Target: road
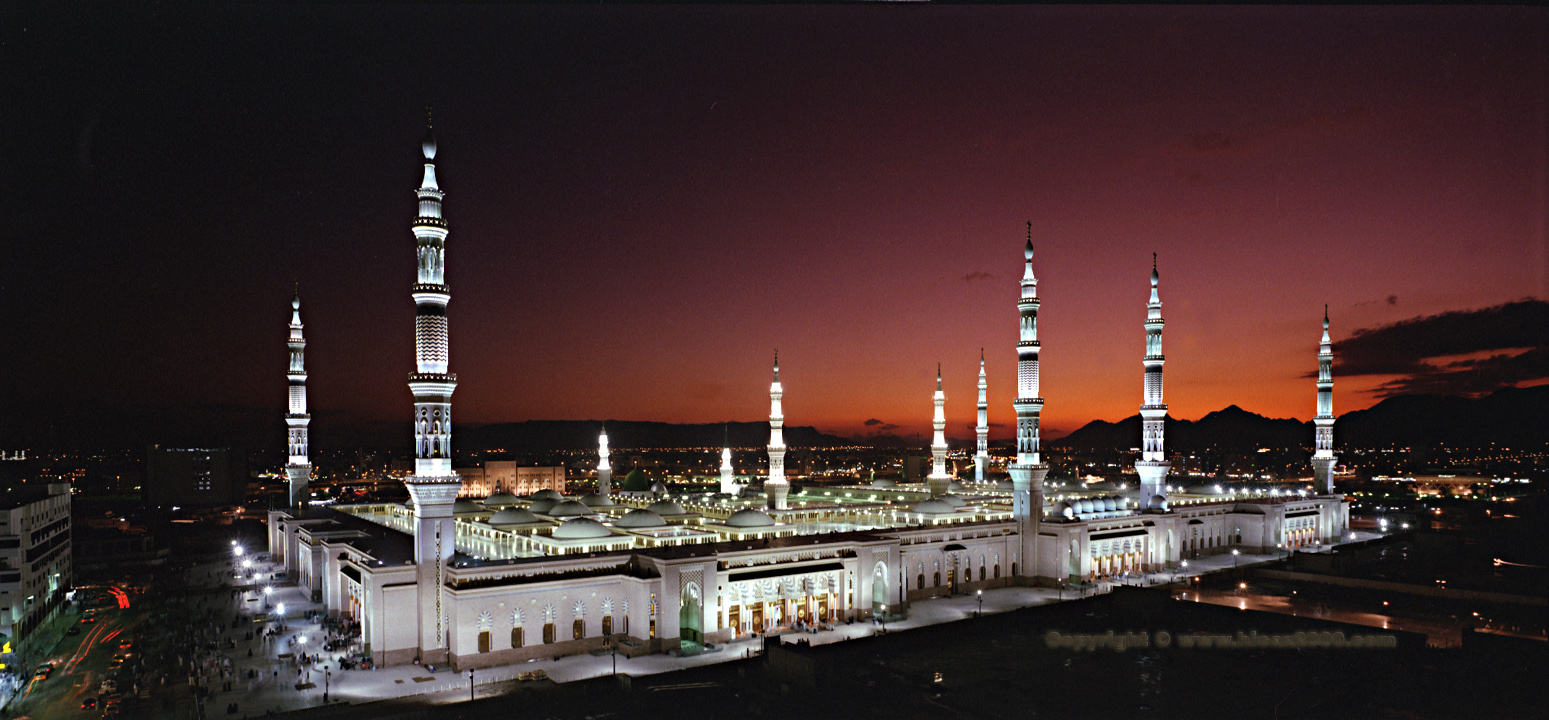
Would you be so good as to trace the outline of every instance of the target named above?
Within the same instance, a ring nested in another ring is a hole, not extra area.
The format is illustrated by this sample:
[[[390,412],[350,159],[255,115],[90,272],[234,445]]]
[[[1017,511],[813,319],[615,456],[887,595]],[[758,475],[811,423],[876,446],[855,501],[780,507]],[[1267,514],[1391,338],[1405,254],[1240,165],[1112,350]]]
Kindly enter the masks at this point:
[[[99,697],[102,680],[110,675],[109,665],[120,651],[119,643],[129,638],[130,630],[144,621],[145,613],[127,601],[120,603],[105,591],[101,591],[102,603],[109,606],[90,613],[91,622],[76,621],[74,626],[80,629],[79,635],[65,635],[45,661],[53,663],[55,669],[48,678],[33,678],[6,710],[14,718],[90,718],[99,716],[101,709],[83,710],[80,705],[87,697]],[[132,697],[133,684],[121,689],[126,697]],[[94,595],[93,589],[82,589],[77,597]],[[71,618],[82,617],[70,612]]]

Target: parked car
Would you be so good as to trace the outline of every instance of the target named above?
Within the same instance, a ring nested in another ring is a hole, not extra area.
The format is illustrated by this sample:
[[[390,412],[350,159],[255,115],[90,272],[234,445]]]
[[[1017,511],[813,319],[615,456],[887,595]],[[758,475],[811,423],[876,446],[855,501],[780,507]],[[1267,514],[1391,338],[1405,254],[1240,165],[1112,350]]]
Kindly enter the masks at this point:
[[[86,710],[92,710],[97,708],[98,704],[98,698],[95,696],[89,696],[82,701],[81,705],[81,709]]]

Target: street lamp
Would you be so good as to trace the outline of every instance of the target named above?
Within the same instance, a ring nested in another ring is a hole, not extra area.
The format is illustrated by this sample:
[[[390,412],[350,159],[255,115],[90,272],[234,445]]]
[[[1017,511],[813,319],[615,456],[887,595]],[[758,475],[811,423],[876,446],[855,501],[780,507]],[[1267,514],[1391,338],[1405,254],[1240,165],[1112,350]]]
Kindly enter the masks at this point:
[[[265,601],[265,606],[266,608],[270,606],[270,596],[272,595],[273,589],[270,585],[263,588],[263,593]]]
[[[880,621],[882,632],[885,633],[886,615],[887,607],[884,603],[881,607],[881,615],[879,619]]]
[[[982,605],[983,601],[982,590],[983,589],[976,591],[978,606],[978,610],[976,613],[976,617],[982,614]]]
[[[1234,568],[1238,567],[1238,559],[1240,555],[1240,551],[1234,548],[1231,552],[1234,558]]]
[[[326,705],[329,700],[329,693],[331,674],[331,670],[325,668],[325,692],[323,698]]]
[[[474,669],[470,668],[468,671],[468,676],[470,684],[470,701],[474,701]]]

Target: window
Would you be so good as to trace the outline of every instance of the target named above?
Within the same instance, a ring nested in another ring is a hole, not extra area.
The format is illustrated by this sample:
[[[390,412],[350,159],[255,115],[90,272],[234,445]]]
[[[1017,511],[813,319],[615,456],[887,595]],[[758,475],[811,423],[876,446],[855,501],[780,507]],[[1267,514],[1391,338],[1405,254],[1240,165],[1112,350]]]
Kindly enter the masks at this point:
[[[941,575],[939,571],[935,571],[933,578],[933,587],[941,587]]]
[[[578,618],[574,620],[573,627],[573,639],[578,640],[582,639],[585,635],[585,624],[583,618]]]
[[[602,621],[602,632],[604,636],[613,634],[613,629],[612,616],[611,615],[604,615]]]
[[[983,582],[986,578],[986,569],[982,564],[979,569],[979,580]]]
[[[480,632],[478,638],[478,652],[483,653],[488,653],[491,649],[491,632],[486,630]]]
[[[553,622],[549,622],[545,624],[543,632],[543,641],[546,645],[555,642],[555,627]]]
[[[653,616],[650,621],[649,632],[649,638],[655,639],[656,635],[656,620]]]
[[[519,648],[523,647],[523,627],[514,627],[511,632],[511,648]]]
[[[993,566],[993,578],[1000,578],[1000,567],[998,563]]]
[[[924,576],[923,572],[917,575],[917,589],[923,589],[924,587],[925,576]]]
[[[1013,562],[1010,567],[1010,572],[1014,577],[1017,573],[1017,563]]]

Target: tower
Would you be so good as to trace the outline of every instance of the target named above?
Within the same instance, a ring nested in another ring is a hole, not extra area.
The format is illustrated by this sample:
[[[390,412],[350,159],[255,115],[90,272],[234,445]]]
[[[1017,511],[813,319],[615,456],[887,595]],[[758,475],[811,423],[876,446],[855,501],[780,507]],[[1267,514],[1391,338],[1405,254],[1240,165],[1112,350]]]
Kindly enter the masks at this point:
[[[304,368],[304,353],[305,343],[299,311],[299,288],[291,304],[293,309],[288,341],[290,360],[288,373],[289,393],[289,410],[286,416],[289,460],[286,469],[289,487],[288,506],[294,508],[304,506],[309,498],[308,485],[312,467],[309,461],[308,438],[308,427],[310,419],[307,408],[306,391],[306,372]]]
[[[1312,459],[1314,474],[1314,492],[1325,495],[1333,495],[1333,470],[1336,460],[1333,450],[1333,429],[1335,418],[1332,409],[1332,353],[1327,310],[1326,305],[1323,323],[1323,330],[1318,358],[1319,362],[1317,385],[1317,413],[1314,419],[1315,431],[1315,449]]]
[[[411,226],[417,242],[418,272],[411,292],[416,305],[416,371],[410,374],[408,384],[414,398],[415,473],[404,481],[415,505],[415,562],[417,567],[418,647],[421,662],[439,663],[446,659],[446,612],[441,601],[445,570],[455,550],[455,526],[451,509],[461,487],[461,478],[452,470],[450,408],[457,377],[449,372],[449,346],[446,308],[450,298],[444,275],[445,241],[449,231],[442,214],[443,193],[437,186],[434,163],[437,145],[430,127],[421,148],[425,159],[422,185],[417,191],[419,212]]]
[[[784,457],[786,449],[783,439],[783,417],[781,403],[783,391],[779,378],[778,353],[775,352],[773,378],[770,391],[771,403],[771,413],[770,417],[771,437],[768,448],[769,464],[769,472],[764,486],[770,508],[778,510],[787,510],[787,495],[789,491],[789,484],[785,477],[784,468]]]
[[[1035,577],[1036,542],[1043,509],[1043,482],[1049,467],[1041,461],[1039,445],[1039,425],[1043,399],[1039,394],[1039,362],[1040,344],[1037,334],[1037,322],[1040,303],[1037,293],[1037,283],[1032,266],[1034,251],[1029,220],[1025,256],[1025,266],[1018,306],[1020,318],[1019,340],[1017,344],[1018,364],[1018,383],[1017,396],[1013,403],[1017,418],[1017,453],[1015,461],[1009,468],[1013,486],[1013,516],[1019,526],[1021,546],[1016,575]]]
[[[735,480],[731,461],[732,455],[729,445],[729,427],[723,444],[722,461],[720,469],[720,493],[735,495],[740,494],[740,489]]]
[[[976,438],[975,473],[975,483],[985,483],[985,474],[988,463],[987,444],[988,427],[987,422],[987,386],[984,353],[981,347],[981,358],[978,381],[978,392]]]
[[[937,386],[933,398],[934,403],[932,457],[932,472],[926,480],[931,497],[946,494],[951,479],[946,470],[945,461],[948,448],[944,435],[945,423],[944,411],[945,397],[942,386],[940,366],[938,362]]]
[[[1146,344],[1143,362],[1144,370],[1143,401],[1140,407],[1143,425],[1142,456],[1135,466],[1139,476],[1138,507],[1160,511],[1165,509],[1166,479],[1170,466],[1166,459],[1164,447],[1164,425],[1167,409],[1163,395],[1163,366],[1162,335],[1164,323],[1158,289],[1159,275],[1156,266],[1156,256],[1153,252],[1153,267],[1150,277],[1151,291],[1145,324]]]
[[[597,466],[598,476],[598,493],[605,497],[611,495],[611,467],[609,459],[609,452],[608,438],[604,423],[599,438],[599,461]]]

